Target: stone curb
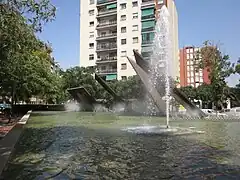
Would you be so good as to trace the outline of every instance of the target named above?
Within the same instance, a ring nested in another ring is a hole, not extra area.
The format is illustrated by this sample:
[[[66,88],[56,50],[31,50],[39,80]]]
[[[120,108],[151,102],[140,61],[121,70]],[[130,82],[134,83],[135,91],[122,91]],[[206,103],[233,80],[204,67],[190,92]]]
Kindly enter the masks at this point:
[[[18,122],[17,124],[21,124],[25,125],[27,122],[32,112],[32,110],[29,110]]]
[[[19,122],[15,124],[15,125],[7,134],[7,135],[0,140],[0,174],[1,175],[3,170],[4,170],[4,168],[8,162],[9,159],[11,155],[14,150],[15,145],[16,145],[23,130],[24,125],[26,124],[30,116],[32,111],[30,110],[21,118]],[[1,178],[1,176],[0,176],[0,180]]]

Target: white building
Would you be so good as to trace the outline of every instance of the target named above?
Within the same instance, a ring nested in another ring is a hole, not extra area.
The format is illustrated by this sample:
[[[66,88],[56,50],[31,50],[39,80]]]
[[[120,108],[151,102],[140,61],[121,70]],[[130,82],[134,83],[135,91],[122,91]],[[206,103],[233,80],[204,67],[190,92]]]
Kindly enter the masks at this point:
[[[138,50],[147,59],[149,55],[149,47],[151,44],[154,37],[155,17],[155,7],[159,8],[164,4],[168,7],[171,17],[171,29],[174,45],[174,56],[176,59],[176,76],[179,76],[178,43],[178,33],[177,14],[174,2],[173,0],[156,0],[159,4],[157,7],[154,0],[82,0],[80,6],[81,6],[80,23],[80,66],[87,67],[92,66],[96,66],[99,74],[105,79],[108,80],[119,79],[117,80],[125,79],[129,76],[135,75],[135,72],[125,56],[133,57],[133,49]]]

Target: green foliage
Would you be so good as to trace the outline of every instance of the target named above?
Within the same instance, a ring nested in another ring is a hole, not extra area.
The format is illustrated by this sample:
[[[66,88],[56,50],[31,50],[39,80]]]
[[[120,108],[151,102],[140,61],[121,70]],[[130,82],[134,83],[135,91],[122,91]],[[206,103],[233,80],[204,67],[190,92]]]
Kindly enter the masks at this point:
[[[211,84],[210,88],[211,96],[212,100],[216,106],[216,107],[221,108],[223,107],[223,103],[224,103],[228,96],[229,89],[226,82],[226,78],[230,76],[234,71],[233,66],[229,60],[229,56],[224,54],[219,50],[218,46],[206,41],[201,49],[201,53],[200,51],[201,57],[201,68],[206,68],[209,72],[209,77]]]
[[[50,55],[52,51],[50,47],[36,38],[34,32],[42,30],[42,23],[50,20],[54,14],[49,12],[49,7],[46,0],[41,1],[25,0],[11,0],[7,1],[1,1],[0,6],[0,79],[1,95],[6,95],[11,96],[16,100],[23,100],[27,101],[30,97],[34,96],[48,100],[55,101],[57,97],[58,85],[59,77],[55,74],[51,72],[51,67],[54,63],[54,62]],[[26,12],[29,18],[25,18]],[[32,23],[28,24],[31,20]]]
[[[113,100],[113,97],[105,90],[103,88],[94,78],[94,69],[90,68],[78,67],[75,67],[65,70],[61,73],[62,85],[62,91],[66,94],[65,99],[66,100],[71,98],[71,96],[65,91],[69,88],[84,86],[96,99],[106,99],[110,104]],[[145,89],[139,77],[137,76],[133,76],[131,77],[130,77],[126,80],[116,81],[118,80],[107,82],[107,83],[118,95],[125,99],[139,98],[143,98],[145,94]]]
[[[180,89],[189,99],[193,101],[193,100],[197,98],[197,94],[196,89],[195,89],[191,86],[187,86],[185,87],[181,87]]]
[[[10,16],[11,16],[11,12],[12,13],[18,14],[20,16],[25,17],[26,22],[37,32],[42,31],[43,27],[44,24],[55,19],[56,8],[52,3],[51,5],[50,0],[3,0],[0,2],[0,6],[4,7],[6,10],[10,12],[8,17],[12,20]]]
[[[239,74],[240,76],[240,58],[239,58],[235,67],[235,73]],[[240,83],[235,86],[238,88],[240,88]]]

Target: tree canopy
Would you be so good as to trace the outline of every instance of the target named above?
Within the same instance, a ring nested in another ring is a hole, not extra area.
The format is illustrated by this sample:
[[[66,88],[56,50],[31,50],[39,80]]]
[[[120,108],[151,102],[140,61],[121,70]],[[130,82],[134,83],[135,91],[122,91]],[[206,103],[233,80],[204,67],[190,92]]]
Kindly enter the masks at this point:
[[[209,73],[210,85],[208,89],[211,93],[211,100],[215,105],[218,108],[223,108],[223,103],[227,100],[229,93],[229,89],[227,85],[226,78],[230,76],[234,71],[234,66],[229,60],[229,56],[225,54],[223,54],[218,46],[208,41],[206,41],[201,49],[200,53],[199,53],[201,61],[200,64],[200,68],[204,68],[208,70]]]
[[[40,1],[14,0],[0,2],[0,79],[1,95],[5,95],[12,96],[13,99],[26,100],[33,96],[37,96],[41,98],[49,98],[49,95],[57,92],[57,86],[58,78],[56,74],[52,72],[51,68],[54,62],[51,56],[52,51],[50,46],[41,41],[36,37],[35,32],[42,30],[42,23],[51,20],[55,17],[55,8],[49,9],[50,5],[49,1],[45,0]]]

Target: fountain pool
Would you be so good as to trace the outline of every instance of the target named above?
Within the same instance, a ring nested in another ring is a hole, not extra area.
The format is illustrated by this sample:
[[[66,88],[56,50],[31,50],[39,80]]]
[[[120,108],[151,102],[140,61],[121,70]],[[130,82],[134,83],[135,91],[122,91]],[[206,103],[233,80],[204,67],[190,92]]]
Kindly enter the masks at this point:
[[[46,179],[54,176],[54,179],[155,179],[203,179],[201,178],[210,179],[222,178],[229,179],[238,179],[240,170],[240,136],[239,131],[240,125],[239,121],[189,120],[190,121],[177,119],[171,122],[172,127],[188,128],[206,132],[203,134],[195,134],[197,133],[173,135],[167,133],[158,135],[153,133],[141,134],[134,133],[122,130],[125,128],[142,126],[148,117],[119,116],[111,113],[90,113],[68,112],[43,112],[41,113],[33,113],[30,118],[21,138],[16,146],[16,150],[2,175],[4,179]],[[163,126],[166,122],[165,118],[152,117],[148,125],[150,129],[156,126]]]

